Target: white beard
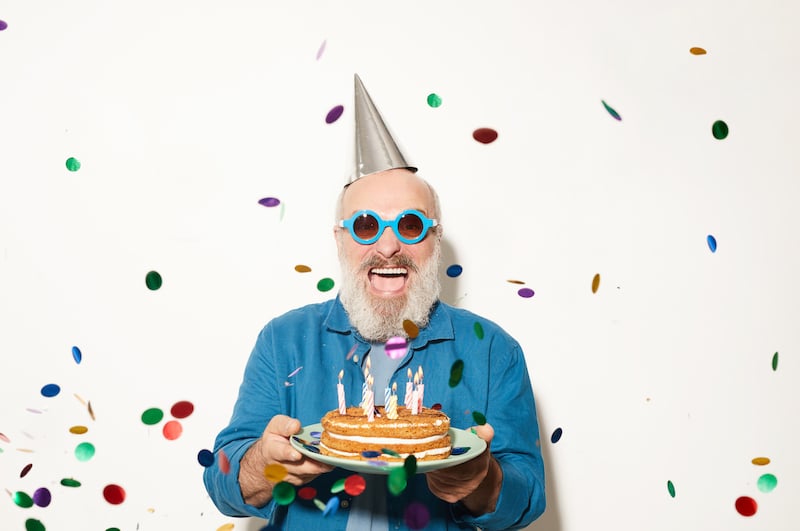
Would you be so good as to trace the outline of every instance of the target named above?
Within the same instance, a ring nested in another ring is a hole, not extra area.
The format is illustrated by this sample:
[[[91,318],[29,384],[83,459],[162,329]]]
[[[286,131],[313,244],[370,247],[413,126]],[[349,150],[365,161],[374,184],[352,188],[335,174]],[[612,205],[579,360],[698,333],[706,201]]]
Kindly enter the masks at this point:
[[[441,254],[440,245],[437,241],[431,256],[426,263],[418,265],[402,255],[399,260],[377,263],[366,260],[356,271],[340,256],[340,263],[343,277],[340,292],[340,299],[353,325],[365,340],[376,342],[384,342],[395,336],[407,336],[402,323],[408,319],[421,328],[427,325],[432,307],[439,298],[441,288],[438,276]],[[400,265],[409,269],[414,275],[405,295],[386,299],[371,295],[367,290],[368,281],[367,272],[374,267],[390,267]]]

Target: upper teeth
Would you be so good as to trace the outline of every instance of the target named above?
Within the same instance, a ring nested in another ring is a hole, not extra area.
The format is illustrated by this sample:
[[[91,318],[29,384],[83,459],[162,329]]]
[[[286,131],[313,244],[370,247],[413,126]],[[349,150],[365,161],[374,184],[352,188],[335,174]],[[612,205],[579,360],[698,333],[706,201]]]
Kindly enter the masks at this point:
[[[401,268],[391,268],[373,269],[371,273],[378,274],[388,275],[391,274],[406,274],[407,270],[405,268]]]

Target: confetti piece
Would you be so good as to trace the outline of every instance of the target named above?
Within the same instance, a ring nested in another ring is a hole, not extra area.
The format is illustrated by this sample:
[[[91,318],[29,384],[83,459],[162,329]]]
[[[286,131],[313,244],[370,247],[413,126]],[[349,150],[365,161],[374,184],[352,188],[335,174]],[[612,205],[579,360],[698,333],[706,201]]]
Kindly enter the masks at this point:
[[[772,491],[777,485],[777,478],[772,474],[767,473],[760,476],[757,482],[757,487],[761,492],[768,493]]]
[[[389,455],[393,457],[399,458],[402,456],[401,455],[393,450],[386,448],[382,448],[381,451],[382,454]]]
[[[728,125],[722,120],[718,120],[713,123],[712,128],[712,133],[714,137],[719,140],[725,139],[729,133]]]
[[[419,334],[419,328],[412,320],[405,319],[402,324],[404,330],[410,339],[416,338]]]
[[[207,449],[203,449],[198,452],[197,459],[199,464],[204,467],[207,468],[213,465],[215,461],[214,457],[213,452]]]
[[[443,406],[439,403],[435,403],[432,407],[431,405],[431,409],[439,411],[441,411],[442,407]]]
[[[375,451],[366,450],[361,452],[361,456],[365,458],[366,459],[373,459],[378,457],[382,454],[380,452],[376,451]]]
[[[463,267],[462,266],[457,264],[454,264],[447,267],[446,272],[447,276],[453,278],[457,277],[461,275],[463,271]]]
[[[592,293],[596,293],[598,291],[600,283],[600,276],[599,274],[595,274],[592,281],[591,290],[592,288]]]
[[[706,50],[700,47],[693,47],[689,50],[691,54],[696,55],[704,55],[707,53]]]
[[[366,487],[366,481],[361,475],[357,474],[349,475],[345,480],[344,488],[345,492],[351,496],[357,496],[363,493]]]
[[[17,506],[24,508],[31,508],[34,504],[33,500],[26,492],[18,491],[12,494],[12,499]]]
[[[258,203],[263,206],[268,207],[273,207],[277,206],[282,203],[281,202],[278,198],[272,197],[266,197],[259,200]]]
[[[407,477],[405,469],[401,467],[391,470],[387,477],[387,487],[390,493],[397,496],[403,492],[407,485]]]
[[[510,279],[506,281],[513,284],[524,285],[525,283],[525,281]]]
[[[230,472],[230,462],[228,457],[222,448],[218,453],[217,460],[218,466],[221,472],[226,475]]]
[[[295,499],[296,493],[294,486],[287,482],[280,482],[274,485],[272,495],[273,493],[273,498],[278,505],[290,505]]]
[[[142,422],[147,425],[154,425],[159,423],[163,419],[164,415],[163,411],[158,408],[151,408],[146,410],[142,413],[141,418]]]
[[[738,513],[742,515],[747,517],[752,516],[757,512],[757,505],[756,501],[752,498],[747,496],[743,496],[738,498],[735,502],[735,507]]]
[[[341,116],[343,114],[344,108],[342,105],[337,105],[332,108],[327,114],[324,121],[328,124],[331,124],[337,121]]]
[[[326,45],[327,41],[323,40],[317,52],[316,56],[316,60],[319,60],[324,52],[326,48]]]
[[[534,292],[532,289],[528,288],[522,288],[517,292],[520,297],[526,298],[530,298],[534,296]]]
[[[475,322],[473,326],[474,332],[477,338],[482,340],[484,337],[484,331],[482,326],[480,322]]]
[[[163,283],[161,275],[156,271],[151,271],[146,274],[146,284],[147,288],[153,291],[159,290]]]
[[[87,410],[92,420],[95,420],[95,416],[91,403],[91,401],[90,400],[87,404]]]
[[[235,527],[236,526],[232,523],[226,523],[228,524],[224,524],[218,528],[217,529],[216,531],[232,531]]]
[[[674,485],[671,480],[668,480],[667,485],[668,492],[671,497],[674,498],[676,494]]]
[[[333,483],[333,484],[330,489],[330,492],[335,494],[344,491],[345,479],[346,478],[340,478],[340,479]]]
[[[267,465],[264,470],[264,475],[267,480],[274,483],[277,483],[281,481],[285,478],[287,474],[287,470],[283,465],[275,463]]]
[[[483,425],[486,424],[486,417],[481,413],[477,411],[473,411],[472,416],[475,423],[479,425]]]
[[[288,378],[290,378],[298,374],[303,368],[302,365],[291,372],[287,377]]]
[[[317,492],[315,488],[310,486],[306,486],[301,488],[297,492],[297,496],[302,499],[310,501],[316,497]],[[344,486],[344,479],[343,484]]]
[[[48,488],[43,487],[34,491],[32,498],[35,505],[43,508],[49,506],[52,500],[52,495]]]
[[[350,360],[354,355],[357,349],[357,344],[354,344],[348,352],[346,356],[346,360]]]
[[[325,509],[325,504],[320,500],[315,498],[313,501],[313,502],[317,508],[321,511],[324,511]]]
[[[707,238],[707,244],[712,253],[715,253],[717,249],[717,242],[714,236],[712,235],[708,235]]]
[[[404,468],[408,477],[411,477],[415,475],[417,470],[417,458],[413,454],[409,454],[404,461],[403,469]]]
[[[11,442],[10,440],[5,434],[1,433],[0,434],[0,440],[1,440],[6,443],[10,443]]]
[[[498,137],[498,132],[493,129],[489,128],[479,128],[474,131],[472,135],[475,140],[481,143],[485,144],[489,144],[495,141]]]
[[[110,504],[114,505],[118,505],[124,502],[126,495],[125,490],[121,486],[114,484],[109,484],[104,487],[103,492],[103,496],[106,501]]]
[[[72,478],[63,478],[59,483],[63,486],[76,488],[81,486],[80,482]]]
[[[45,527],[42,522],[36,519],[27,519],[25,522],[25,531],[45,531]]]
[[[779,355],[777,351],[773,354],[772,361],[771,363],[773,371],[777,371]]]
[[[42,387],[41,392],[42,396],[50,398],[50,397],[54,397],[58,395],[61,390],[59,385],[55,384],[48,384]]]
[[[296,265],[294,269],[295,269],[296,272],[302,273],[306,273],[311,272],[311,268],[309,266],[303,265]]]
[[[0,20],[0,31],[2,31],[6,30],[8,26],[7,22]]]
[[[82,360],[82,353],[80,349],[76,346],[72,346],[72,354],[73,358],[76,363],[76,364],[80,364]]]
[[[163,436],[169,440],[174,440],[178,439],[181,435],[183,430],[182,426],[180,422],[176,420],[171,420],[166,423],[162,429]]]
[[[435,93],[432,93],[427,96],[427,104],[432,108],[437,108],[441,106],[442,102],[442,100],[440,96]]]
[[[85,462],[90,460],[95,454],[95,448],[93,444],[88,442],[82,442],[75,447],[74,454],[78,461]]]
[[[555,429],[551,435],[551,443],[554,444],[558,442],[562,436],[563,435],[563,431],[561,427],[559,427]]]
[[[470,449],[470,447],[453,447],[451,450],[451,455],[456,456],[461,455],[467,453]]]
[[[451,367],[449,382],[449,386],[452,388],[456,387],[460,382],[462,378],[463,374],[464,366],[464,361],[459,359],[455,361]]]
[[[393,360],[402,359],[406,355],[407,349],[407,342],[405,338],[396,335],[388,340],[385,345],[385,352],[388,357]]]
[[[29,463],[30,464],[25,465],[21,471],[19,478],[23,478],[29,473],[32,468],[33,464]]]
[[[769,464],[771,460],[767,457],[757,457],[752,459],[752,464],[759,466],[763,466]]]
[[[621,116],[611,107],[603,100],[601,100],[602,103],[607,112],[615,119],[618,121],[621,121]]]
[[[333,279],[327,277],[320,280],[317,284],[317,289],[322,292],[326,292],[331,290],[334,286],[334,282]]]
[[[67,169],[72,172],[75,172],[79,170],[81,166],[81,164],[76,158],[72,157],[71,157],[67,159],[65,164]]]
[[[323,516],[327,516],[335,514],[338,510],[339,506],[339,497],[335,496],[328,500],[323,511]]]
[[[173,417],[180,419],[186,418],[192,414],[194,410],[194,406],[191,402],[187,401],[178,401],[172,406],[170,411]]]
[[[404,514],[404,520],[406,524],[410,529],[417,530],[424,529],[428,524],[430,520],[430,515],[426,506],[419,502],[410,502],[407,507]]]

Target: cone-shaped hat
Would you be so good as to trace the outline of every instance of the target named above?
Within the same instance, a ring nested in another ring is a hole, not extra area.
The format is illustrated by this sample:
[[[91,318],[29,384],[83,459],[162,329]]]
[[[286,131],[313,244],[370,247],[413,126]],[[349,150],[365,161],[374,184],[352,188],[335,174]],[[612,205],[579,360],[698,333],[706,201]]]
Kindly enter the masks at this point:
[[[404,168],[416,173],[417,168],[409,165],[388,129],[358,75],[355,74],[354,106],[355,110],[355,166],[353,174],[350,176],[349,183],[367,175],[391,169]]]

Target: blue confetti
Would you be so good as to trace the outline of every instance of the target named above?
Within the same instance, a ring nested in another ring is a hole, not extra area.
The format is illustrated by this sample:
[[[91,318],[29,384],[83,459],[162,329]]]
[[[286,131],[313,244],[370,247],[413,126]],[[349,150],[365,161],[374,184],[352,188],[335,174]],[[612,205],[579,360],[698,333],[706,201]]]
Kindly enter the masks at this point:
[[[709,248],[713,254],[714,252],[715,254],[717,247],[717,242],[714,236],[712,235],[708,235],[707,237],[707,241]]]

